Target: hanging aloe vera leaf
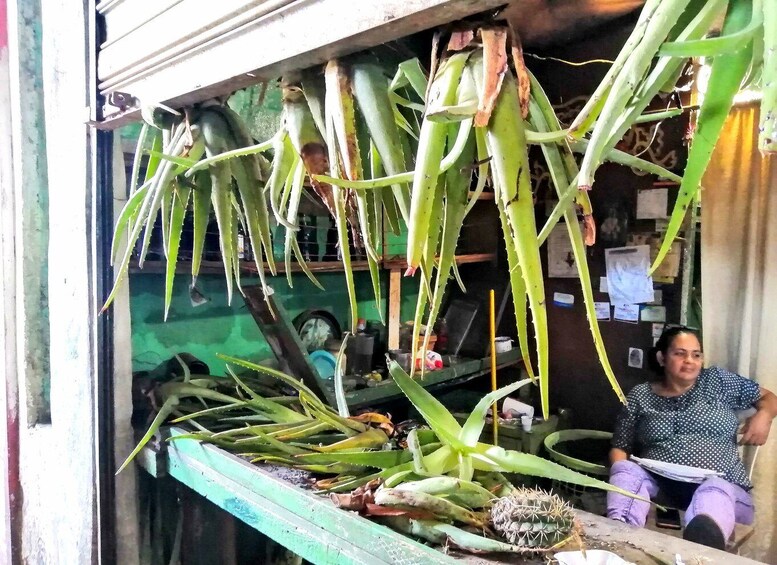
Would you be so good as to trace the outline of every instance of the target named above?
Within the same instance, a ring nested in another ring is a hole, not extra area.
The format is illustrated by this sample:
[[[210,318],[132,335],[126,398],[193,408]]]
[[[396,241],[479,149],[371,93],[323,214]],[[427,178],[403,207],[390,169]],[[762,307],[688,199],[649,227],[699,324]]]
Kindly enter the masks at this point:
[[[150,203],[146,213],[143,217],[138,217],[137,221],[144,224],[144,232],[138,264],[142,268],[148,249],[155,220],[162,204],[163,199],[169,196],[170,190],[170,184],[176,173],[176,165],[167,159],[162,159],[154,176],[152,187],[148,195]],[[163,153],[173,156],[181,156],[186,149],[187,137],[185,124],[180,122],[172,132],[170,145],[165,147]]]
[[[284,185],[287,179],[296,166],[299,156],[295,151],[288,134],[285,130],[285,125],[275,138],[274,149],[273,167],[267,186],[271,208],[277,222],[289,230],[299,231],[299,226],[295,223],[289,223],[284,216],[281,202]]]
[[[212,190],[211,177],[209,171],[201,171],[195,177],[195,184],[192,195],[193,209],[193,238],[192,261],[192,286],[195,284],[200,270],[211,206],[211,198]]]
[[[468,136],[469,140],[457,163],[445,173],[443,215],[439,257],[432,297],[426,324],[427,330],[424,339],[422,351],[428,351],[431,332],[438,317],[450,273],[455,261],[456,248],[467,208],[467,204],[470,182],[469,170],[475,159],[476,147],[474,134]],[[454,132],[456,128],[452,125],[449,129]],[[450,139],[456,134],[451,134]]]
[[[104,312],[111,305],[127,274],[130,260],[134,251],[135,245],[139,238],[142,230],[147,226],[147,220],[157,199],[158,182],[159,180],[158,174],[163,174],[158,170],[147,181],[149,186],[140,205],[134,213],[130,214],[128,223],[131,227],[127,240],[127,244],[122,258],[116,271],[116,278],[113,287],[100,312]],[[174,169],[172,176],[181,172],[179,169]]]
[[[112,245],[111,264],[113,265],[118,254],[118,248],[121,242],[121,238],[127,229],[132,231],[138,220],[138,215],[143,207],[137,206],[126,217],[123,210],[119,222],[116,226]],[[138,191],[150,192],[156,172],[161,161],[160,157],[150,153],[146,168],[144,181],[141,187],[135,188],[136,181],[132,181],[130,192],[131,196],[130,200],[134,200],[134,197]],[[149,151],[155,151],[161,154],[163,147],[163,132],[155,128],[152,134],[151,148]],[[136,154],[133,161],[138,162],[142,157],[144,151],[143,146],[139,139],[136,149]],[[134,247],[137,236],[134,241],[128,241],[128,247]],[[136,173],[132,172],[132,179],[137,179]],[[136,165],[133,164],[133,171]]]
[[[321,94],[317,91],[311,91],[304,93],[300,87],[292,84],[282,84],[283,121],[286,125],[291,142],[298,154],[302,159],[314,190],[332,215],[335,216],[335,205],[332,187],[327,183],[318,181],[315,175],[326,174],[329,170],[331,165],[329,161],[330,157],[327,153],[327,147],[322,136],[327,133],[319,130],[310,108],[311,101]]]
[[[642,171],[670,181],[679,183],[683,178],[679,175],[674,173],[663,167],[652,162],[635,156],[626,152],[615,149],[611,149],[604,156],[604,161],[618,164],[637,169]],[[588,146],[588,140],[582,139],[569,142],[570,149],[577,153],[583,154]]]
[[[175,183],[173,193],[173,199],[171,205],[171,209],[170,230],[168,238],[169,244],[166,268],[165,287],[165,302],[164,319],[166,322],[172,298],[173,283],[179,250],[184,218],[188,205],[191,189],[187,186],[181,184]]]
[[[695,57],[713,57],[724,54],[733,53],[745,48],[753,41],[755,35],[763,32],[763,12],[761,8],[762,0],[753,0],[753,8],[749,24],[737,31],[717,37],[684,41],[664,42],[658,50],[658,56],[665,56],[686,58]]]
[[[408,225],[408,243],[407,252],[408,274],[412,274],[420,264],[423,254],[425,241],[433,208],[435,189],[440,172],[440,162],[443,156],[448,127],[443,123],[436,123],[424,118],[421,130],[411,193],[411,204]],[[454,102],[459,81],[464,67],[469,57],[469,53],[455,53],[442,63],[431,86],[427,111],[441,105],[448,106]]]
[[[572,137],[580,138],[591,128],[601,112],[610,91],[617,78],[632,57],[637,47],[643,39],[649,23],[659,6],[662,0],[647,0],[631,33],[604,77],[570,126],[569,130]]]
[[[520,106],[516,84],[509,69],[505,73],[503,86],[497,101],[491,120],[486,128],[486,141],[491,160],[491,168],[497,206],[504,212],[508,229],[505,237],[514,241],[520,272],[524,280],[533,320],[543,416],[547,418],[549,414],[548,381],[548,333],[544,286],[535,219],[527,146],[524,131],[524,123],[520,116]],[[474,54],[471,61],[475,81],[479,80],[482,58]],[[478,83],[478,90],[482,92],[482,86]]]
[[[219,245],[224,266],[227,289],[227,302],[231,304],[234,273],[233,275],[234,257],[237,241],[233,241],[231,191],[231,172],[228,162],[219,162],[210,167],[211,187],[211,202],[214,210],[219,231]],[[205,143],[206,153],[209,157],[219,154],[228,149],[228,134],[227,125],[220,114],[210,111],[204,111],[200,118],[200,125]]]
[[[603,153],[609,148],[609,141],[616,118],[621,116],[643,80],[651,65],[652,59],[661,43],[666,39],[678,14],[684,11],[690,0],[661,0],[648,21],[644,35],[615,79],[602,108],[590,138],[590,142],[581,164],[578,182],[581,189],[590,189],[594,181],[594,174],[601,162]]]
[[[595,310],[595,302],[582,233],[570,202],[564,211],[565,224],[571,241],[575,262],[579,277],[589,326],[600,363],[611,386],[621,402],[625,403],[625,396],[613,372],[601,334]],[[576,163],[568,151],[565,159],[558,146],[547,145],[542,147],[552,180],[560,201],[563,199],[562,189],[575,181],[570,180],[570,173],[576,173]],[[530,123],[537,131],[547,131],[558,127],[558,120],[551,104],[541,86],[531,75],[533,97],[530,103]]]
[[[421,270],[420,277],[420,284],[424,292],[419,292],[413,324],[413,328],[411,340],[411,358],[415,360],[418,355],[418,342],[426,308],[432,297],[432,288],[433,269],[435,264],[441,232],[443,215],[445,186],[446,179],[444,175],[439,175],[432,204],[433,208],[428,225],[428,230],[424,244],[424,255],[420,263]],[[423,378],[426,368],[425,360],[428,349],[428,336],[434,329],[427,326],[420,355],[421,359],[421,377]],[[413,375],[416,368],[413,360],[411,375]]]
[[[393,193],[393,189],[388,188],[384,188],[377,194],[368,191],[367,198],[372,203],[372,207],[374,217],[380,220],[372,225],[372,236],[376,246],[382,253],[383,227],[387,225],[394,235],[400,235],[401,231],[400,222],[400,213]],[[370,178],[378,178],[384,175],[383,163],[374,141],[370,139]]]
[[[693,141],[689,151],[686,167],[672,214],[663,241],[650,270],[651,275],[663,260],[680,230],[687,210],[699,189],[701,180],[710,160],[735,96],[750,63],[752,52],[752,44],[747,48],[734,53],[716,56],[713,61],[707,89],[700,109]],[[731,0],[722,31],[723,35],[733,33],[746,26],[751,19],[751,14],[758,1],[742,0]]]
[[[301,76],[301,85],[312,117],[316,126],[322,137],[324,137],[326,130],[325,107],[325,85],[322,66],[317,66],[302,71]]]
[[[613,148],[635,121],[644,111],[658,92],[674,77],[678,76],[678,69],[684,65],[685,61],[679,58],[661,57],[656,63],[640,86],[626,109],[613,123],[606,147]],[[688,8],[680,15],[670,33],[668,38],[678,41],[697,39],[705,36],[713,23],[725,10],[728,0],[691,0]]]
[[[325,289],[309,267],[299,246],[299,243],[296,238],[293,238],[291,244],[294,255],[301,270],[315,287],[323,291]]]
[[[273,148],[276,140],[275,135],[273,138],[258,144],[254,144],[252,139],[247,145],[238,144],[238,147],[224,152],[211,158],[203,159],[192,165],[191,169],[184,174],[188,177],[199,171],[205,169],[213,164],[221,161],[254,155],[266,152]]]
[[[231,161],[231,169],[236,181],[242,204],[242,209],[245,216],[248,235],[254,250],[254,259],[263,289],[267,288],[262,260],[262,250],[270,272],[274,275],[276,271],[272,249],[272,242],[268,206],[262,190],[268,178],[264,170],[269,167],[264,158],[258,152],[244,155]],[[251,146],[253,139],[242,119],[238,114],[228,107],[218,107],[218,111],[222,113],[232,134],[235,148]],[[270,141],[263,145],[272,145]]]
[[[474,121],[475,127],[484,127],[489,123],[499,95],[501,91],[505,74],[508,68],[508,61],[506,47],[508,30],[503,27],[484,28],[480,29],[482,45],[482,73],[477,77],[478,83],[478,110]]]
[[[305,168],[303,160],[299,160],[294,171],[291,186],[288,208],[286,212],[286,223],[293,223],[297,218],[300,200],[304,188]],[[285,234],[284,251],[284,258],[287,282],[290,288],[293,288],[292,267],[292,241],[296,242],[296,232],[287,229]]]
[[[372,140],[380,156],[383,167],[389,175],[396,175],[407,170],[400,136],[393,112],[393,106],[389,98],[387,80],[379,66],[367,63],[357,62],[352,65],[351,72],[353,93]],[[410,191],[406,183],[396,183],[391,186],[395,201],[403,218],[407,220],[410,206]]]
[[[350,331],[356,331],[358,315],[358,304],[356,298],[354,277],[351,265],[351,259],[348,234],[345,190],[338,185],[338,180],[334,177],[331,186],[333,198],[333,214],[338,236],[338,245],[341,255],[349,300],[350,310]],[[327,89],[325,110],[327,127],[326,133],[327,145],[332,176],[337,177],[342,176],[340,159],[338,152],[334,121],[337,103],[337,92]]]
[[[395,91],[406,85],[410,85],[415,93],[423,100],[428,86],[427,74],[423,69],[418,58],[413,58],[400,63],[396,73],[390,84],[390,90]]]
[[[458,267],[458,263],[454,260],[451,266],[451,270],[455,280],[462,293],[466,293],[466,286],[463,281]]]
[[[111,265],[113,265],[117,255],[121,240],[129,225],[132,218],[136,215],[142,204],[151,185],[151,181],[148,181],[136,190],[135,190],[125,204],[120,214],[114,230],[111,255]]]
[[[330,119],[333,127],[341,162],[346,178],[350,180],[361,180],[364,176],[364,169],[361,156],[362,150],[359,141],[359,128],[357,123],[356,104],[354,98],[351,80],[344,66],[338,60],[330,60],[327,64],[325,72],[325,81],[327,89],[327,113],[331,107]],[[371,237],[369,213],[370,207],[365,194],[360,191],[354,191],[352,195],[356,203],[359,237],[366,251],[369,269],[376,300],[379,305],[380,291],[380,276],[378,264],[379,258]],[[354,243],[358,239],[354,232]]]
[[[762,55],[763,59],[761,80],[763,97],[761,102],[758,145],[761,152],[765,154],[777,152],[777,5],[772,1],[762,2],[763,22],[763,44]]]
[[[235,242],[235,246],[232,255],[233,272],[235,284],[239,293],[243,295],[241,276],[240,253],[238,244],[239,236],[239,225],[245,226],[245,222],[242,220],[240,210],[234,192],[231,192],[230,197],[232,205],[231,214],[232,218],[231,223],[231,228],[232,232],[229,240]]]
[[[137,190],[140,173],[142,159],[146,143],[148,139],[149,127],[148,123],[144,122],[141,127],[136,145],[128,186],[130,195]],[[158,137],[161,143],[161,130],[154,128],[152,135],[152,147],[155,143]]]

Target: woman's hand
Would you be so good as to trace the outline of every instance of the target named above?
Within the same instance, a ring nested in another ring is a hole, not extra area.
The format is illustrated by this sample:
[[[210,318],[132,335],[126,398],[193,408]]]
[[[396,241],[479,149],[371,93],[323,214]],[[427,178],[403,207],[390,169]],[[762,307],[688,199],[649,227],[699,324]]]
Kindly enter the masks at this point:
[[[763,410],[759,410],[751,417],[747,419],[743,427],[742,436],[739,443],[743,445],[761,445],[765,444],[769,434],[772,422],[772,418],[771,414]]]
[[[740,444],[747,445],[763,445],[768,438],[772,422],[777,414],[777,395],[762,387],[760,389],[760,397],[756,404],[757,412],[744,423]]]
[[[628,459],[629,455],[626,451],[618,448],[611,448],[609,455],[610,463],[613,464],[618,461]]]

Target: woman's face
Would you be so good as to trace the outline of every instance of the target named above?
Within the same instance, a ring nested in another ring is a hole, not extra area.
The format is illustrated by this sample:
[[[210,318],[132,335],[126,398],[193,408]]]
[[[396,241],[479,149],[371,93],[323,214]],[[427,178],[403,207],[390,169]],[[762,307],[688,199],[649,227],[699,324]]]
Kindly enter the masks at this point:
[[[693,385],[701,370],[703,361],[703,356],[700,343],[696,336],[690,333],[681,333],[676,335],[670,344],[665,355],[659,352],[656,357],[663,367],[667,379],[680,385]]]

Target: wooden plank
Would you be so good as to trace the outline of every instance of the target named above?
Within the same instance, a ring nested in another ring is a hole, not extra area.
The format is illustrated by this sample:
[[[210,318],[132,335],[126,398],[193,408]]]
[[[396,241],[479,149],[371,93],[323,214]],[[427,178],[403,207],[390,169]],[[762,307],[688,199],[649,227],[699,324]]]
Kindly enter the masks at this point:
[[[401,271],[398,269],[391,269],[389,276],[388,318],[388,350],[399,349],[399,338],[401,322],[400,314],[401,306]]]
[[[325,386],[324,381],[319,375],[288,316],[284,308],[274,299],[272,294],[265,298],[262,288],[258,286],[243,287],[243,294],[245,303],[271,349],[278,360],[280,370],[285,373],[301,379],[307,387],[320,397],[324,398],[331,406],[337,406],[333,390],[329,387]]]
[[[496,253],[472,253],[470,254],[460,254],[455,256],[456,263],[460,265],[465,264],[487,262],[491,262],[495,261],[497,256]],[[389,269],[400,269],[406,267],[406,259],[403,257],[384,259],[383,263],[383,267]]]
[[[323,63],[330,59],[356,52],[500,6],[505,0],[360,0],[358,12],[350,0],[298,0],[230,30],[230,21],[216,22],[216,26],[224,26],[222,32],[214,35],[212,27],[205,30],[193,39],[184,53],[177,44],[163,52],[140,59],[132,66],[125,60],[119,65],[123,71],[108,67],[102,60],[112,58],[110,50],[119,48],[119,42],[98,55],[100,90],[103,94],[126,93],[147,104],[161,102],[173,107],[189,105],[294,71]],[[103,121],[101,127],[114,128],[139,118],[139,109],[131,106]],[[168,26],[180,26],[181,21],[170,21]],[[165,29],[163,18],[159,20],[160,29]]]
[[[170,475],[257,530],[290,549],[312,563],[332,565],[398,563],[409,565],[457,563],[455,559],[355,514],[338,509],[328,499],[294,485],[267,471],[272,467],[258,467],[211,445],[203,445],[191,440],[182,440],[169,443],[167,455]],[[177,435],[183,431],[173,429],[170,434]]]

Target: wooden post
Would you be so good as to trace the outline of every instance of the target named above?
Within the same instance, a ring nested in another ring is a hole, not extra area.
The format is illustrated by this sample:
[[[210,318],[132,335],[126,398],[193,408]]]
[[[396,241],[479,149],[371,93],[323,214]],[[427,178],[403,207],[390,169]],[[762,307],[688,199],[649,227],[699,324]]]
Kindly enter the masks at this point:
[[[393,268],[390,272],[389,282],[388,319],[388,350],[399,349],[399,332],[401,324],[400,314],[401,298],[401,271]]]

